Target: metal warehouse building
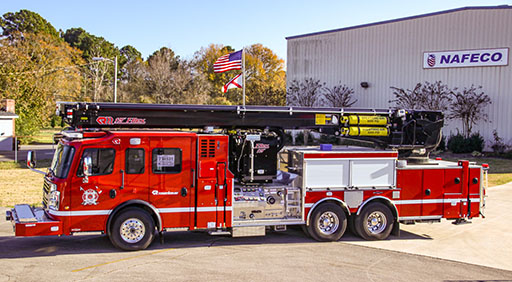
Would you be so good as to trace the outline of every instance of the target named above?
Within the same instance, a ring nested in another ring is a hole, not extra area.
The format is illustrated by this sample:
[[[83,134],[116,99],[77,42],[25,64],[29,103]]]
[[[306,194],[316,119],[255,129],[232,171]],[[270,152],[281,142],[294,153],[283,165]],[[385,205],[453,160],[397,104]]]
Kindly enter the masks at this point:
[[[412,90],[417,83],[441,81],[452,88],[456,87],[460,89],[474,85],[483,87],[483,91],[490,96],[492,103],[484,110],[489,116],[489,122],[481,122],[473,128],[473,132],[480,132],[486,140],[486,145],[491,146],[494,129],[508,144],[512,143],[512,68],[509,61],[509,51],[512,44],[512,6],[495,6],[491,7],[468,7],[357,26],[287,37],[287,86],[294,80],[301,81],[307,78],[315,78],[329,86],[344,84],[354,89],[357,102],[352,107],[388,108],[394,106],[388,102],[393,99],[391,86]],[[461,126],[458,121],[448,121],[443,134],[455,134]]]

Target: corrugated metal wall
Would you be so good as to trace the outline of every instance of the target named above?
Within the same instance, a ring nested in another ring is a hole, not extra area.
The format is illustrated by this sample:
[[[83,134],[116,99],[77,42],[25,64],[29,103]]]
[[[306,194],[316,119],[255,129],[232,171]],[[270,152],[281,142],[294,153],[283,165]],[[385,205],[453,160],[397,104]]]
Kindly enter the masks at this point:
[[[483,135],[488,147],[492,142],[493,130],[496,129],[501,137],[512,145],[512,67],[509,60],[509,65],[496,67],[478,67],[435,69],[423,69],[423,53],[430,51],[462,50],[509,47],[509,58],[512,45],[512,8],[482,9],[475,8],[370,26],[301,37],[288,38],[287,63],[287,84],[294,80],[301,80],[312,77],[320,80],[330,86],[337,84],[346,84],[355,90],[355,95],[358,101],[353,107],[366,107],[379,108],[393,106],[388,102],[393,98],[390,86],[412,89],[417,83],[426,81],[433,82],[439,80],[451,87],[462,88],[483,85],[483,91],[491,97],[493,103],[485,109],[489,117],[489,122],[481,122],[473,129]],[[461,126],[457,121],[449,121],[444,130],[445,134],[456,133]],[[369,83],[370,87],[365,89],[359,85],[363,81]]]

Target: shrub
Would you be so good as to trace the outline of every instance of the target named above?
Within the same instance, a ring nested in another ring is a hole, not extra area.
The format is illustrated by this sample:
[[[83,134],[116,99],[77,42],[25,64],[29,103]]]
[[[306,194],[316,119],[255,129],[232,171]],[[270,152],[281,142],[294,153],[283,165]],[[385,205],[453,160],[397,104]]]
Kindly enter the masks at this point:
[[[465,139],[463,135],[459,134],[453,136],[449,136],[447,144],[448,149],[454,153],[463,153],[467,152],[467,144]]]
[[[504,153],[508,148],[509,146],[504,143],[502,138],[498,136],[497,130],[494,130],[493,133],[494,142],[492,146],[490,147],[492,148],[494,153],[498,155],[500,155]]]
[[[471,150],[471,152],[477,151],[478,152],[482,152],[484,147],[485,142],[483,137],[478,133],[473,133],[469,138],[469,146]]]
[[[454,153],[471,153],[475,151],[482,152],[484,145],[484,138],[478,133],[474,133],[469,138],[465,138],[462,134],[458,134],[450,137],[447,145],[448,149]]]

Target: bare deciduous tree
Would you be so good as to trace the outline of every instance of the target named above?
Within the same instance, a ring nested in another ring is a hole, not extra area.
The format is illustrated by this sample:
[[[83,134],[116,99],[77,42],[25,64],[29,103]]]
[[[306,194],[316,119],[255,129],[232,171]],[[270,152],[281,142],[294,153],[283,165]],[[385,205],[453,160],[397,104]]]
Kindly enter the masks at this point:
[[[398,107],[412,109],[435,110],[443,111],[443,112],[447,111],[452,100],[453,91],[440,81],[437,81],[433,83],[426,82],[422,84],[418,83],[412,90],[399,88],[391,86],[395,99],[388,102],[395,102]]]
[[[290,105],[311,107],[316,105],[321,97],[322,93],[321,93],[324,83],[321,83],[320,80],[316,80],[312,78],[306,78],[304,81],[300,82],[296,80],[292,81],[287,94],[287,103]]]
[[[330,106],[337,107],[349,107],[358,101],[353,99],[354,90],[345,85],[341,85],[336,85],[331,88],[327,87],[324,88],[325,92],[324,96]]]
[[[468,138],[471,134],[473,126],[480,120],[484,121],[488,121],[488,115],[483,112],[484,108],[491,103],[490,97],[481,90],[482,86],[475,87],[473,84],[470,88],[465,88],[460,92],[453,93],[453,102],[451,105],[451,111],[448,117],[453,119],[457,119],[461,120],[463,126],[462,130],[465,137]]]

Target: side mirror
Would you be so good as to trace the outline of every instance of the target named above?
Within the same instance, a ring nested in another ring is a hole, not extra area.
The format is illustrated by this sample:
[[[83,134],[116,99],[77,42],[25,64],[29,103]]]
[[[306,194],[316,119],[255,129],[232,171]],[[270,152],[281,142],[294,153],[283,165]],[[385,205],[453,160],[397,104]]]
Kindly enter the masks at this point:
[[[27,158],[27,167],[30,168],[34,168],[36,164],[36,155],[35,151],[28,151]]]
[[[89,176],[92,174],[92,158],[89,156],[85,156],[83,160],[82,168],[84,176],[83,183],[87,183],[89,182],[88,177]]]
[[[83,162],[83,172],[86,177],[91,175],[92,173],[92,158],[89,156],[85,156]]]
[[[36,155],[35,151],[28,151],[27,158],[27,167],[31,170],[38,173],[45,175],[46,175],[46,173],[42,171],[33,168],[36,166]]]

